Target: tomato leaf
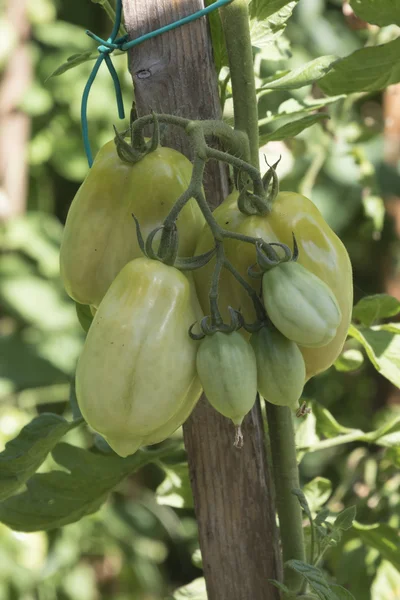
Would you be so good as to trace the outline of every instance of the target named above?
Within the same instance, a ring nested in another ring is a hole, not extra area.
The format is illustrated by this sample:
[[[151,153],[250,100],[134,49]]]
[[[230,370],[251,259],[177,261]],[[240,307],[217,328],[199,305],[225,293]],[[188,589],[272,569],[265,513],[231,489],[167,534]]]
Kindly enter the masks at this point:
[[[368,327],[372,325],[376,321],[398,315],[400,312],[400,301],[397,299],[387,294],[377,294],[363,298],[353,307],[353,318],[359,321],[364,325]]]
[[[274,131],[267,133],[260,132],[260,147],[270,141],[284,140],[288,138],[294,137],[300,133],[305,129],[330,117],[325,114],[318,113],[316,114],[311,114],[296,120],[292,120],[281,126],[277,126]]]
[[[333,65],[331,71],[319,81],[319,86],[327,95],[348,94],[358,92],[368,92],[377,91],[400,81],[400,64],[398,58],[400,51],[400,37],[388,43],[372,47],[365,47],[338,61]]]
[[[333,65],[338,59],[338,57],[329,55],[317,58],[291,71],[287,74],[264,85],[262,89],[281,89],[286,90],[297,89],[307,85],[309,85],[323,77],[331,69]]]
[[[285,563],[285,567],[288,567],[301,575],[307,582],[310,587],[316,594],[320,600],[339,600],[335,594],[331,589],[321,570],[316,567],[303,562],[299,560],[290,560]]]
[[[388,25],[395,24],[400,25],[400,0],[350,0],[350,4],[357,16],[366,22],[378,25],[382,27]]]
[[[333,528],[337,530],[344,531],[350,529],[353,525],[356,515],[356,506],[350,506],[339,513],[336,518],[333,524]]]
[[[177,508],[193,508],[193,498],[191,489],[187,462],[174,465],[171,467],[161,462],[158,464],[164,469],[166,477],[156,490],[157,500],[158,504],[171,506]]]
[[[121,458],[116,455],[107,456],[88,451],[65,443],[58,444],[52,451],[53,460],[64,470],[54,469],[48,473],[36,473],[27,483],[24,491],[0,503],[0,521],[15,530],[24,531],[36,531],[52,529],[80,520],[84,516],[97,511],[115,486],[128,475],[148,463],[161,458],[176,449],[176,441],[155,450],[139,450],[134,454],[126,458]]]
[[[215,10],[208,15],[212,42],[214,61],[217,73],[219,73],[222,67],[228,65],[228,59],[223,29],[220,15],[218,10]],[[206,0],[205,5],[208,6],[214,3],[216,0]]]
[[[396,386],[400,388],[400,324],[392,323],[387,325],[375,326],[368,328],[358,328],[351,324],[349,330],[349,335],[359,341],[366,351],[368,357],[378,372],[380,373]]]
[[[384,559],[389,560],[396,569],[400,572],[400,539],[396,530],[388,525],[383,523],[370,525],[365,525],[355,522],[353,526],[361,540],[367,545],[378,550],[380,554]]]
[[[303,487],[303,491],[306,498],[310,513],[313,512],[317,512],[325,503],[329,498],[332,493],[332,483],[328,479],[321,477],[316,477],[309,482]]]
[[[251,20],[250,23],[250,32],[252,45],[258,48],[262,48],[274,42],[277,38],[281,36],[286,27],[286,23],[293,11],[298,1],[298,0],[287,2],[287,0],[274,0],[270,1],[266,0],[253,1],[250,7]]]
[[[335,594],[335,597],[339,600],[355,600],[355,599],[352,593],[348,590],[339,585],[333,584],[331,584],[330,587],[331,591]]]
[[[83,420],[69,422],[56,414],[48,413],[43,413],[35,418],[23,428],[16,438],[7,443],[4,451],[0,453],[0,500],[4,500],[13,494],[24,485],[27,480],[33,475],[46,458],[48,454],[66,433],[81,424]]]
[[[334,364],[335,369],[340,372],[351,372],[356,370],[363,364],[364,360],[363,354],[359,350],[350,348],[344,351],[337,359]]]

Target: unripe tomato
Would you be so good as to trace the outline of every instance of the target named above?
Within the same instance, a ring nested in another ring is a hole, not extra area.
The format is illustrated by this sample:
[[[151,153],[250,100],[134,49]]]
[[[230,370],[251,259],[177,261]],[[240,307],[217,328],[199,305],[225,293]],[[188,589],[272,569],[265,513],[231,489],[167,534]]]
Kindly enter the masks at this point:
[[[113,449],[121,456],[126,456],[136,451],[138,447],[162,441],[181,425],[190,413],[201,393],[201,386],[196,370],[197,343],[188,336],[188,329],[201,315],[193,287],[187,277],[173,267],[145,258],[139,258],[130,262],[124,267],[110,287],[98,309],[91,326],[77,367],[76,384],[77,397],[83,416],[94,429],[103,435]]]
[[[257,371],[255,355],[251,346],[237,331],[230,333],[217,332],[210,336],[206,336],[201,343],[197,355],[197,369],[202,386],[209,402],[222,415],[231,419],[235,425],[240,425],[244,417],[252,408],[256,400],[257,388]]]
[[[342,318],[340,309],[333,293],[325,283],[301,265],[295,262],[285,262],[264,273],[262,281],[263,298],[265,307],[268,315],[275,327],[287,338],[301,345],[308,347],[321,347],[326,345],[335,337]]]
[[[250,342],[255,353],[257,364],[258,390],[260,394],[266,401],[279,406],[287,406],[293,409],[297,409],[299,400],[305,383],[306,374],[304,360],[298,346],[292,341],[288,339],[278,331],[263,327],[251,336]]]
[[[68,214],[61,247],[60,260],[61,275],[67,292],[75,301],[97,307],[114,279],[125,264],[131,260],[143,256],[137,241],[135,224],[132,217],[133,212],[140,223],[144,239],[155,228],[160,227],[177,199],[188,188],[193,166],[186,157],[173,149],[161,147],[147,155],[137,163],[129,164],[122,161],[118,156],[114,142],[110,140],[99,152],[85,180],[77,192]],[[192,256],[205,219],[193,198],[183,209],[177,221],[179,236],[179,256]]]
[[[228,230],[263,239],[268,242],[279,241],[292,247],[292,231],[295,235],[299,249],[298,262],[326,283],[335,296],[341,311],[342,319],[334,339],[322,348],[300,348],[305,360],[307,379],[325,370],[332,364],[340,353],[346,338],[351,317],[353,294],[351,264],[346,250],[342,243],[324,220],[316,206],[304,196],[291,192],[280,192],[274,202],[271,213],[265,216],[248,216],[240,212],[237,206],[237,192],[232,192],[214,212],[214,216],[220,226]],[[219,290],[219,305],[224,318],[229,318],[228,305],[241,310],[246,320],[251,322],[255,319],[255,315],[252,302],[243,288],[227,271],[222,271]],[[224,245],[227,257],[235,266],[243,277],[260,293],[261,281],[252,279],[247,273],[247,269],[256,262],[256,254],[253,244],[231,240],[225,240]],[[214,264],[214,260],[201,269],[195,272],[196,287],[201,305],[205,313],[209,313],[208,290]],[[205,252],[213,246],[213,239],[208,228],[204,227],[195,253]]]

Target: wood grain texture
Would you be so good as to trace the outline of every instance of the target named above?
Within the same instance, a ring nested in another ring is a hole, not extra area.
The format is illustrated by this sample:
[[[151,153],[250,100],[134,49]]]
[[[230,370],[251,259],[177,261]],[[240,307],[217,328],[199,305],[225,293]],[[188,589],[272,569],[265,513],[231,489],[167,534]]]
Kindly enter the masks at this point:
[[[190,473],[209,600],[279,600],[278,591],[267,582],[269,578],[278,579],[281,570],[271,480],[265,450],[263,424],[258,404],[244,422],[245,445],[241,451],[233,448],[234,427],[228,420],[222,417],[203,398],[184,427],[185,444],[188,454]],[[139,116],[149,113],[150,109],[197,119],[221,118],[215,73],[212,60],[207,22],[204,18],[148,41],[133,49],[130,54],[130,68],[135,88],[136,105]],[[131,39],[199,10],[204,7],[202,0],[123,0],[125,23]],[[218,165],[210,164],[205,184],[208,201],[212,205],[218,204],[227,193],[227,181],[225,171]],[[167,143],[190,156],[186,140],[177,131],[170,131],[167,137]]]

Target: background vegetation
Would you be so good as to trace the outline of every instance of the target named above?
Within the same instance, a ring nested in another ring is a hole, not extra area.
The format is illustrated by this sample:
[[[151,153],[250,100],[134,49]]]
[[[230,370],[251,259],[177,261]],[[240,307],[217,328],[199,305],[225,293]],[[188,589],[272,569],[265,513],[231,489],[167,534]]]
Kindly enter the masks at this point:
[[[71,418],[70,385],[84,337],[72,302],[64,292],[59,278],[58,255],[63,226],[70,203],[88,168],[81,141],[80,118],[81,95],[93,63],[88,61],[60,76],[48,78],[71,55],[95,50],[85,28],[107,38],[111,24],[98,1],[30,0],[19,5],[26,9],[23,20],[13,18],[12,0],[3,0],[0,18],[0,177],[0,218],[4,219],[0,231],[0,449],[35,416],[48,411]],[[311,197],[348,248],[353,263],[356,302],[371,294],[388,293],[400,299],[399,243],[400,137],[399,88],[326,98],[315,84],[295,89],[272,89],[267,86],[276,70],[285,72],[323,55],[345,56],[364,46],[391,41],[400,34],[397,26],[369,26],[338,0],[300,0],[283,35],[270,36],[268,45],[263,43],[265,32],[254,26],[255,68],[259,90],[260,130],[268,162],[282,155],[279,171],[282,189],[300,191]],[[397,533],[400,522],[400,420],[399,393],[392,384],[400,385],[400,339],[394,316],[400,309],[395,298],[361,303],[353,316],[367,328],[378,318],[391,316],[391,330],[369,329],[364,337],[351,337],[335,367],[308,383],[304,394],[313,407],[313,414],[298,422],[297,439],[302,483],[313,514],[323,507],[335,513],[356,504],[357,523],[338,537],[322,565],[332,580],[349,589],[357,600],[391,600],[400,597],[400,547]],[[151,463],[119,484],[99,511],[79,522],[59,527],[25,534],[0,523],[0,598],[24,600],[160,600],[202,575],[201,560],[186,465],[183,457],[171,463]],[[91,139],[94,152],[113,136],[112,124],[122,129],[128,124],[118,123],[111,78],[104,67],[97,77],[89,105]],[[70,430],[65,439],[83,449],[97,443],[98,452],[104,451],[102,441],[82,427]],[[231,118],[229,87],[223,54],[215,50],[227,120]],[[132,103],[131,83],[124,55],[113,60],[122,81],[126,108]],[[184,591],[174,593],[174,598],[205,598],[201,578]],[[25,527],[14,523],[0,503],[0,520],[18,530]],[[39,468],[47,473],[57,462],[53,456]],[[309,119],[295,130],[278,130],[300,120]],[[12,184],[17,176],[27,181],[26,190]],[[17,113],[22,129],[13,120]]]

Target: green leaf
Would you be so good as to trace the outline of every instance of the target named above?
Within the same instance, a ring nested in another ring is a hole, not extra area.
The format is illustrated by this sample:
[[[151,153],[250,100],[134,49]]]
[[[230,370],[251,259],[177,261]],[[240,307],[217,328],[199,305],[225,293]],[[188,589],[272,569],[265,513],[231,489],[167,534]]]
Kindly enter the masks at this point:
[[[219,11],[215,10],[208,15],[212,42],[214,61],[217,73],[218,74],[223,66],[228,65],[228,59],[223,28]],[[206,0],[205,6],[213,4],[216,0]]]
[[[252,45],[258,48],[262,48],[274,42],[285,30],[287,21],[291,15],[298,1],[294,0],[289,2],[280,0],[272,0],[272,2],[257,2],[257,8],[250,12],[253,15],[250,22],[250,32]]]
[[[334,584],[330,584],[330,588],[333,593],[338,600],[355,600],[355,599],[352,593],[348,590],[339,585]]]
[[[199,578],[186,585],[176,590],[173,595],[168,598],[171,600],[207,600],[207,594],[205,580],[204,578]]]
[[[390,42],[379,46],[362,48],[334,64],[330,72],[319,81],[319,86],[327,95],[348,94],[358,92],[367,92],[378,91],[400,81],[400,63],[398,59],[400,52],[400,37]]]
[[[387,325],[377,326],[369,328],[357,328],[351,324],[349,331],[349,335],[359,341],[365,349],[368,357],[378,372],[380,373],[396,386],[400,387],[400,324],[391,323]]]
[[[317,402],[313,402],[312,409],[317,421],[316,426],[317,433],[321,436],[328,438],[334,437],[340,434],[344,434],[353,432],[354,430],[342,426],[324,406]]]
[[[249,12],[252,19],[264,20],[276,13],[280,11],[288,5],[293,4],[292,0],[252,0],[250,3]]]
[[[335,369],[340,372],[351,372],[356,370],[363,364],[364,360],[363,353],[356,349],[347,349],[341,354],[334,364]]]
[[[303,491],[307,500],[310,511],[317,512],[327,501],[332,493],[332,486],[331,482],[327,479],[322,477],[317,477],[303,486]]]
[[[281,591],[284,595],[283,598],[294,597],[295,597],[295,593],[291,593],[288,587],[282,583],[274,579],[269,579],[268,581],[275,587]]]
[[[372,222],[374,229],[373,239],[380,239],[380,235],[383,229],[386,211],[384,201],[382,197],[376,194],[372,193],[364,193],[362,199],[365,214]]]
[[[62,64],[56,69],[47,77],[46,81],[53,77],[59,76],[72,69],[86,62],[93,61],[97,59],[99,55],[98,51],[86,51],[88,52],[78,53],[74,54],[69,57],[66,62]],[[124,52],[117,50],[113,51],[113,57],[125,54]]]
[[[87,333],[94,318],[89,305],[85,305],[77,303],[75,303],[76,311],[79,322],[83,330]]]
[[[311,522],[312,520],[312,516],[311,512],[306,496],[302,490],[300,489],[293,489],[292,492],[298,499],[301,507],[309,519]]]
[[[294,137],[300,133],[305,129],[330,117],[325,114],[318,113],[316,114],[308,115],[302,118],[295,120],[293,120],[281,126],[278,125],[275,130],[269,133],[264,133],[260,130],[260,147],[270,141],[276,141]]]
[[[333,528],[341,531],[345,531],[351,528],[355,519],[356,515],[356,506],[352,506],[345,509],[339,513],[335,520],[333,524]]]
[[[377,294],[363,298],[353,307],[353,318],[359,321],[364,325],[368,327],[372,325],[376,321],[398,315],[400,312],[400,301],[392,296],[385,294]]]
[[[396,446],[394,446],[387,449],[385,453],[385,458],[389,460],[393,465],[400,469],[400,445]]]
[[[307,582],[310,587],[316,594],[320,600],[337,600],[335,593],[331,591],[330,587],[325,578],[321,570],[314,566],[310,565],[298,560],[290,560],[285,563],[285,567],[288,567],[300,574]]]
[[[49,413],[43,413],[24,427],[16,438],[7,443],[4,451],[0,453],[0,500],[4,500],[16,492],[36,471],[46,458],[48,454],[66,433],[81,424],[82,420],[69,422],[57,415]]]
[[[157,489],[156,493],[158,504],[167,505],[177,508],[193,508],[193,498],[191,489],[187,462],[178,464],[170,467],[163,463],[159,465],[164,469],[166,476],[164,480]]]
[[[125,459],[115,455],[107,456],[88,451],[65,443],[58,444],[52,451],[53,460],[64,470],[55,469],[49,472],[36,474],[27,482],[25,491],[9,498],[0,504],[0,521],[13,529],[21,531],[38,531],[56,528],[79,520],[83,517],[98,510],[114,487],[129,474],[136,471],[147,463],[158,460],[176,449],[176,441],[155,450],[140,450]]]
[[[350,0],[350,4],[357,16],[361,19],[369,23],[384,26],[394,24],[400,25],[400,0]]]
[[[264,85],[262,89],[281,89],[286,90],[297,89],[307,85],[309,85],[323,77],[332,67],[332,66],[339,58],[335,56],[322,56],[307,63],[291,71],[287,74]]]
[[[383,560],[379,566],[371,588],[371,594],[372,600],[398,600],[400,597],[400,573],[388,560]]]
[[[400,539],[396,530],[388,525],[381,523],[382,524],[365,525],[355,522],[353,527],[357,532],[363,543],[378,550],[382,557],[392,563],[395,568],[400,572]]]

